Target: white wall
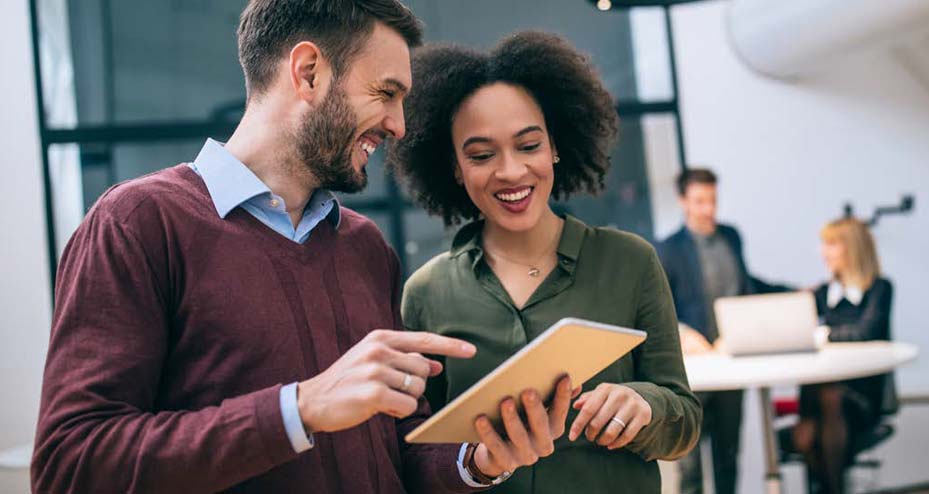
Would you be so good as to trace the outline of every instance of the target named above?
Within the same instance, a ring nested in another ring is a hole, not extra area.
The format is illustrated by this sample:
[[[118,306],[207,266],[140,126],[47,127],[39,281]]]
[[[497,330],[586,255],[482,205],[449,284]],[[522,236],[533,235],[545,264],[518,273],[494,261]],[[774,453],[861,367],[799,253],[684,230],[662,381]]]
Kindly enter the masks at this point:
[[[751,270],[763,277],[808,286],[827,277],[818,252],[818,231],[825,222],[842,214],[842,205],[850,199],[859,213],[870,215],[876,205],[896,204],[904,192],[916,195],[916,209],[912,215],[884,217],[874,231],[885,274],[896,284],[892,327],[895,339],[917,343],[924,354],[917,363],[898,371],[898,388],[905,394],[929,392],[929,321],[923,309],[929,291],[929,90],[888,51],[871,52],[842,62],[816,78],[796,85],[767,79],[750,71],[735,56],[726,37],[726,2],[713,1],[675,7],[673,17],[681,96],[681,111],[688,159],[692,164],[709,166],[720,174],[720,218],[739,226],[746,241],[746,255]],[[661,233],[668,233],[676,221],[656,225]],[[657,207],[675,209],[677,205],[667,201]]]
[[[739,227],[746,241],[746,256],[751,270],[762,277],[809,287],[827,276],[818,252],[818,231],[825,222],[842,214],[842,205],[851,199],[858,213],[870,215],[875,205],[896,204],[904,192],[916,196],[916,209],[912,215],[885,217],[874,231],[885,273],[896,285],[892,328],[896,339],[916,343],[923,354],[916,363],[897,372],[898,389],[904,394],[929,394],[929,320],[923,310],[929,289],[929,87],[888,52],[873,52],[851,57],[801,85],[769,80],[750,71],[738,60],[727,41],[725,19],[727,4],[719,0],[674,7],[673,20],[681,97],[681,114],[689,163],[709,166],[720,174],[720,218]],[[914,417],[925,417],[924,407],[909,407],[898,418],[899,435],[877,451],[877,456],[884,459],[886,472],[875,483],[884,487],[926,480],[917,459],[923,453],[906,438],[927,436]],[[740,492],[761,492],[763,468],[758,393],[750,392],[746,397],[740,468]],[[662,200],[655,205],[656,234],[664,236],[680,225],[680,217],[674,199],[652,195]],[[801,491],[801,475],[795,467],[784,470],[788,492]],[[673,176],[665,174],[653,179],[653,187],[672,189]]]
[[[0,96],[3,108],[0,112],[0,147],[3,151],[3,179],[0,185],[0,330],[3,343],[0,347],[0,429],[0,449],[31,442],[35,430],[42,371],[47,346],[51,304],[45,230],[44,193],[42,182],[28,2],[16,1],[5,4],[0,20],[0,66],[9,68],[0,79]]]

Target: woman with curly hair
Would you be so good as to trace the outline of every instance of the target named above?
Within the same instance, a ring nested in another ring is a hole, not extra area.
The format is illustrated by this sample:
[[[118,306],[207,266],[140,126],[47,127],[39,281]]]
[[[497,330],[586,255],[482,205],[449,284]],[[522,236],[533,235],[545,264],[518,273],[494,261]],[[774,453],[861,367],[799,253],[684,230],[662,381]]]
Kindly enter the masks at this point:
[[[437,256],[413,274],[405,288],[402,305],[404,324],[411,330],[429,331],[465,339],[479,347],[475,359],[447,361],[442,374],[429,381],[426,396],[437,411],[562,317],[573,316],[644,330],[649,336],[641,346],[594,377],[572,406],[568,436],[534,446],[543,458],[495,488],[500,492],[660,492],[660,479],[656,460],[683,456],[698,440],[701,408],[687,385],[670,291],[654,250],[644,239],[614,229],[589,227],[573,216],[558,216],[549,205],[550,197],[563,198],[582,190],[593,193],[602,188],[619,122],[612,101],[588,60],[558,36],[529,31],[506,38],[488,54],[454,46],[429,46],[416,53],[413,60],[414,91],[406,99],[407,137],[390,147],[387,166],[407,181],[415,199],[430,213],[442,217],[447,226],[468,221],[457,233],[450,251]],[[474,467],[473,448],[462,447],[462,466],[479,483],[488,484],[536,458],[506,458],[496,463],[509,466],[506,472],[481,472]],[[510,438],[515,441],[537,441],[532,437]]]

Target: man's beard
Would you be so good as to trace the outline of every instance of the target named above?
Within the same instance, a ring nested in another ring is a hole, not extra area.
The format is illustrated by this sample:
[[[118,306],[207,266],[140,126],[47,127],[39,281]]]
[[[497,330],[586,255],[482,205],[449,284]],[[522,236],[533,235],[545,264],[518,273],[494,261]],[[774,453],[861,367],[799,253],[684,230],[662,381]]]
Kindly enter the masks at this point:
[[[354,193],[363,190],[367,184],[367,174],[363,167],[359,173],[353,168],[352,159],[357,131],[355,114],[350,106],[343,90],[335,84],[329,94],[318,108],[314,109],[298,129],[295,138],[298,161],[313,177],[318,188],[339,192]]]

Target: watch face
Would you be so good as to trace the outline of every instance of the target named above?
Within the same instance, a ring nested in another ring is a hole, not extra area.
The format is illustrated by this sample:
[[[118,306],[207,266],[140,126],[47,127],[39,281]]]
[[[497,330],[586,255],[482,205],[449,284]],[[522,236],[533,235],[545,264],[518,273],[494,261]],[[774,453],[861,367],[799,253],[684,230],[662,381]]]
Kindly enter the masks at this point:
[[[509,478],[512,474],[512,473],[508,471],[504,471],[500,476],[495,479],[493,479],[492,483],[493,485],[497,485],[503,482]]]

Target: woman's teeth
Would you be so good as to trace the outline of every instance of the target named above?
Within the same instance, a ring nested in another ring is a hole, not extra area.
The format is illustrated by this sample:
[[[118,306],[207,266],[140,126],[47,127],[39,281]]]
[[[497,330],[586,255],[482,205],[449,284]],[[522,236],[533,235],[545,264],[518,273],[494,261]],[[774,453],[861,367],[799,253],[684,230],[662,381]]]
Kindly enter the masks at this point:
[[[360,146],[362,150],[366,152],[368,156],[372,155],[375,151],[377,147],[367,142],[362,142]]]
[[[516,202],[520,201],[525,198],[530,194],[532,189],[530,188],[522,189],[522,191],[514,193],[503,194],[501,193],[495,194],[496,198],[502,201],[509,202]]]

